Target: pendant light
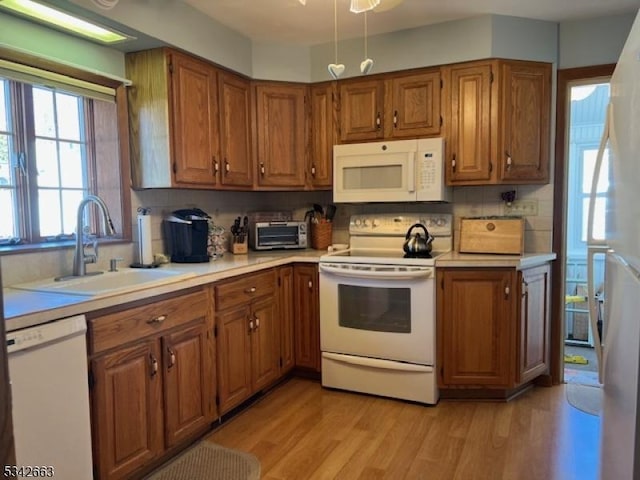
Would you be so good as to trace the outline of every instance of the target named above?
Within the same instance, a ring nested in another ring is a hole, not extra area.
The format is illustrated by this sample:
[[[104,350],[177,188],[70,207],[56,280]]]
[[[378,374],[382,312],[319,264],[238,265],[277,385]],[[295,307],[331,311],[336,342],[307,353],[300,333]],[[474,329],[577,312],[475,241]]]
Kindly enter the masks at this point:
[[[368,74],[372,68],[374,63],[372,59],[368,57],[367,45],[368,41],[367,16],[367,10],[364,13],[364,59],[360,65],[360,70],[363,75]]]
[[[380,4],[380,0],[351,0],[350,5],[350,11],[354,13],[362,13],[373,9]]]
[[[337,0],[334,0],[334,63],[329,64],[327,68],[330,74],[334,79],[338,79],[342,74],[344,72],[345,68],[344,64],[338,64],[338,43],[337,10]]]

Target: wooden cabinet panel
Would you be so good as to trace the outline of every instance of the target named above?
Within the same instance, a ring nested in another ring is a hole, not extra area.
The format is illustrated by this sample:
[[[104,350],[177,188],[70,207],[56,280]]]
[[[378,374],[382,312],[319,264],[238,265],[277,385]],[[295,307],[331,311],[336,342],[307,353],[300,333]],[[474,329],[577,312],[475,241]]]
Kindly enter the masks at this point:
[[[129,474],[156,458],[163,449],[162,424],[163,405],[162,400],[162,371],[159,347],[157,340],[151,339],[100,357],[92,362],[92,371],[94,378],[94,387],[92,393],[93,413],[93,436],[97,452],[96,459],[98,471],[101,479],[117,479],[130,478]]]
[[[169,56],[169,69],[171,73],[172,122],[174,174],[175,184],[202,184],[212,187],[216,182],[215,166],[219,156],[218,95],[216,70],[207,64],[173,51]]]
[[[199,291],[163,300],[156,300],[141,306],[130,308],[125,308],[113,313],[99,315],[95,318],[90,318],[88,323],[89,337],[89,352],[95,354],[122,345],[135,339],[163,332],[171,328],[188,323],[196,319],[203,319],[207,316],[209,305],[205,291]]]
[[[459,65],[445,68],[445,81],[446,96],[450,99],[448,117],[448,146],[446,156],[446,173],[448,183],[465,182],[488,183],[494,177],[491,159],[492,131],[491,127],[492,103],[492,63],[487,64]]]
[[[336,111],[334,103],[336,82],[330,82],[312,85],[310,89],[310,138],[311,144],[310,148],[309,169],[310,176],[309,181],[311,187],[316,189],[331,188],[333,181],[333,147],[336,142]]]
[[[267,386],[277,378],[279,373],[279,345],[276,328],[277,310],[277,305],[273,298],[267,297],[255,302],[252,306],[251,319],[253,327],[251,334],[251,347],[252,377],[253,390],[257,391]]]
[[[293,266],[280,267],[278,274],[279,296],[279,322],[277,322],[279,328],[280,350],[280,375],[282,376],[288,372],[295,366],[294,343],[294,320],[295,316],[294,309],[293,272]]]
[[[534,64],[527,62],[508,61],[502,65],[502,114],[504,125],[501,138],[502,144],[498,151],[500,170],[500,181],[505,182],[547,183],[549,179],[549,145],[551,66],[547,64]]]
[[[521,293],[520,318],[518,352],[519,365],[517,383],[528,381],[547,371],[549,364],[549,285],[550,269],[548,265],[520,271],[521,280],[520,285]]]
[[[384,105],[384,82],[380,80],[369,80],[363,81],[359,80],[355,82],[346,81],[339,83],[340,97],[340,142],[350,142],[366,140],[382,139],[384,135],[383,125]]]
[[[307,87],[300,85],[288,85],[258,84],[256,88],[257,146],[257,157],[258,171],[257,182],[259,186],[296,187],[305,187],[305,159],[306,151],[305,118],[305,98]]]
[[[239,308],[217,313],[216,323],[217,327],[217,355],[219,408],[221,413],[226,412],[250,396],[252,392],[251,338],[251,332],[249,324],[250,312],[249,307],[241,307]]]
[[[266,295],[273,296],[275,292],[276,279],[274,270],[268,270],[266,271],[247,275],[224,282],[220,283],[215,286],[215,302],[217,310],[223,310],[232,307],[241,306],[245,305],[255,299]]]
[[[220,181],[222,185],[248,187],[252,185],[251,123],[250,81],[239,76],[224,72],[219,73],[219,98],[221,141],[221,162],[220,166],[221,172]]]
[[[199,431],[205,428],[212,419],[212,403],[215,397],[215,393],[212,387],[212,377],[207,359],[208,355],[208,342],[210,338],[207,326],[197,325],[164,336],[162,340],[164,371],[165,419],[165,438],[167,447],[171,447],[192,436]]]
[[[441,126],[440,69],[432,71],[410,75],[393,77],[388,83],[391,89],[391,102],[385,109],[386,118],[392,115],[391,121],[385,121],[385,126],[387,130],[384,135],[388,138],[411,138],[421,136],[430,136],[439,135]]]
[[[320,372],[319,306],[318,293],[318,270],[316,265],[296,264],[294,268],[294,302],[295,354],[296,366],[310,369]]]
[[[510,385],[513,371],[512,362],[514,349],[513,332],[513,299],[517,293],[513,291],[513,271],[505,269],[481,270],[452,269],[443,271],[439,307],[440,314],[438,327],[441,331],[442,381],[445,385],[502,386],[506,387]]]

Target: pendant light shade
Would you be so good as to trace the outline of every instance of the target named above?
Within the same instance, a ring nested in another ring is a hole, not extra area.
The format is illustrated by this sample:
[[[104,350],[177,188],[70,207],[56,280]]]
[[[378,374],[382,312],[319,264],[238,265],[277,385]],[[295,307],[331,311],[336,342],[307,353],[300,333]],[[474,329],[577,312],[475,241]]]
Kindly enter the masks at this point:
[[[354,13],[360,13],[368,11],[373,9],[380,4],[380,0],[351,0],[350,11]]]

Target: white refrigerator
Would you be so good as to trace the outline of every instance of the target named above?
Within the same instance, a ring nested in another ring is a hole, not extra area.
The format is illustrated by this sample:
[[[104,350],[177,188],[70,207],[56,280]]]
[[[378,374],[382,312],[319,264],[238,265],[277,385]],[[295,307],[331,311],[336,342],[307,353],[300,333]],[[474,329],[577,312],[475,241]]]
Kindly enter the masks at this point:
[[[601,445],[601,464],[600,479],[640,479],[640,427],[638,420],[640,361],[640,15],[637,15],[611,80],[611,97],[601,151],[608,143],[609,167],[609,186],[606,205],[605,241],[593,240],[594,192],[590,203],[588,236],[590,260],[597,251],[606,255],[602,351],[595,326],[597,315],[594,286],[590,285],[591,322],[595,346],[600,359],[600,379],[603,384],[603,403]],[[593,191],[595,191],[603,155],[600,151],[593,180]],[[592,271],[588,279],[593,281]]]

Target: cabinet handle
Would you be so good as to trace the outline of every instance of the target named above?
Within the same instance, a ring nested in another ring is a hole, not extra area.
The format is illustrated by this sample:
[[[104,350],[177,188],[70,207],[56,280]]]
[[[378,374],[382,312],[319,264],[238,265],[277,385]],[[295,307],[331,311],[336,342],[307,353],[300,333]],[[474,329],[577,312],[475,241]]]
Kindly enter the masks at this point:
[[[316,168],[315,164],[312,164],[311,169],[311,174],[314,178],[316,175]]]
[[[506,284],[504,289],[505,299],[508,299],[510,294],[510,287],[507,285]]]
[[[244,293],[248,294],[252,294],[256,292],[256,287],[252,287],[244,290]]]
[[[381,119],[380,112],[377,112],[376,119],[376,129],[378,129],[379,130],[381,126]]]
[[[260,326],[260,320],[254,313],[255,329],[256,330],[258,330]]]
[[[230,165],[226,158],[224,161],[225,165],[225,174],[230,172]]]
[[[394,128],[397,128],[397,122],[398,112],[396,109],[394,112],[393,118],[393,122]]]
[[[165,321],[167,317],[167,315],[162,315],[155,317],[147,321],[148,324],[159,324]]]
[[[217,174],[219,170],[219,164],[217,160],[215,158],[215,156],[212,158],[213,162],[214,173]]]
[[[452,167],[452,171],[454,171],[455,173],[456,167],[456,154],[454,153],[452,157],[451,165]]]
[[[506,153],[505,151],[506,159],[506,167],[508,171],[511,170],[512,164],[512,158],[507,151]]]
[[[308,281],[308,286],[309,290],[312,290],[313,288],[313,283],[310,279],[310,281]]]
[[[176,362],[176,358],[175,353],[171,348],[168,348],[169,358],[169,363],[168,368],[170,368],[174,366]]]
[[[254,324],[252,320],[250,320],[249,323],[249,334],[251,334],[251,333],[254,329]]]
[[[260,172],[263,177],[265,174],[265,168],[264,163],[260,163]]]
[[[150,353],[150,360],[151,372],[150,376],[153,377],[158,373],[158,362],[154,355]]]

